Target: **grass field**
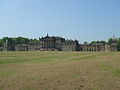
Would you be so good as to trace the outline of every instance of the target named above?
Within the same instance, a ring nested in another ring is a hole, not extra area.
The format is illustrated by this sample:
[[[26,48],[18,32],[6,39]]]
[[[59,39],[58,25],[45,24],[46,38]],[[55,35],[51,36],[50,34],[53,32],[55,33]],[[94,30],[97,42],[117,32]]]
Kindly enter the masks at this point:
[[[0,52],[0,90],[120,90],[120,52]]]

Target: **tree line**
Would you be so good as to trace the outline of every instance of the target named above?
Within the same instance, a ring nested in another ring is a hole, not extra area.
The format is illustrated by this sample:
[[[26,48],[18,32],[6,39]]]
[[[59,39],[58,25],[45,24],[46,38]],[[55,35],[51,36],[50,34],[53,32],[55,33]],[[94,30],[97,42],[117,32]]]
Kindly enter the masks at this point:
[[[38,40],[36,39],[31,39],[23,37],[16,37],[12,38],[8,37],[2,37],[4,38],[0,39],[0,46],[3,47],[5,42],[7,41],[5,40],[10,40],[8,41],[15,45],[18,44],[28,44],[30,42],[38,42]],[[107,43],[111,43],[112,42],[112,38],[111,38],[107,41],[92,41],[91,44],[101,43],[106,44]],[[117,38],[117,48],[119,52],[120,50],[120,38]],[[86,43],[87,45],[87,42],[83,42]]]
[[[36,39],[31,39],[23,37],[16,37],[12,38],[8,37],[2,37],[4,38],[0,39],[0,46],[4,46],[4,42],[5,44],[6,40],[9,40],[9,42],[15,45],[18,44],[28,44],[30,42],[38,42],[38,40]]]

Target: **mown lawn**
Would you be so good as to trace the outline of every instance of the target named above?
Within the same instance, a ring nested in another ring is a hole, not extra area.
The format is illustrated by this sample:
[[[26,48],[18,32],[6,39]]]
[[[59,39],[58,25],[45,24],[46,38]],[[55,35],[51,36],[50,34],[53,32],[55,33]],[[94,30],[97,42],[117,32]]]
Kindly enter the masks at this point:
[[[120,90],[120,52],[0,52],[0,90]]]

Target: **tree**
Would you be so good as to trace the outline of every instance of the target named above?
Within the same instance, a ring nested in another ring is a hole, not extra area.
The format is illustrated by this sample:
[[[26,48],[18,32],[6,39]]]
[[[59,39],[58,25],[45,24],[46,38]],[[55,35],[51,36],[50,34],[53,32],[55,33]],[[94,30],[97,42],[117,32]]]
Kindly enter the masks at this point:
[[[36,39],[29,39],[29,42],[38,42],[38,40]]]
[[[13,38],[13,43],[16,44],[28,44],[29,40],[28,38],[20,37],[15,37],[17,38]]]
[[[86,40],[84,43],[85,44],[87,44]]]
[[[92,41],[91,44],[95,44],[99,43],[106,44],[108,42],[104,41]]]
[[[5,40],[8,40],[10,45],[11,45],[14,44],[12,45],[21,44],[28,44],[30,42],[38,42],[38,40],[36,39],[30,39],[23,37],[16,37],[12,38],[8,37],[2,37],[4,38],[0,39],[0,46],[3,47],[5,42],[7,41]]]
[[[117,48],[119,52],[120,50],[120,38],[118,38],[117,43]]]
[[[3,46],[2,41],[2,39],[0,39],[0,47]]]
[[[112,43],[112,39],[111,37],[108,41],[108,43]]]
[[[4,44],[6,41],[7,39],[8,41],[8,37],[2,37],[4,38],[0,39],[0,46],[4,46]]]

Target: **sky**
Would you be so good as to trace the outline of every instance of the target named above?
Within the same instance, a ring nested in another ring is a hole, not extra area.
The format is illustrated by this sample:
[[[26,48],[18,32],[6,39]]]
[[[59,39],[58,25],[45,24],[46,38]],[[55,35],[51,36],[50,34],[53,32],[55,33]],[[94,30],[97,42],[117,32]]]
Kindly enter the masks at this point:
[[[94,40],[107,40],[113,36],[114,34],[116,37],[120,37],[120,0],[0,0],[0,38],[8,36],[9,37],[16,37],[20,36],[30,38],[36,38],[38,39],[39,37],[46,36],[47,32],[50,36],[59,36],[63,37],[67,39],[71,39],[76,40],[74,39],[80,40],[78,41],[82,43],[85,41],[90,42]]]

